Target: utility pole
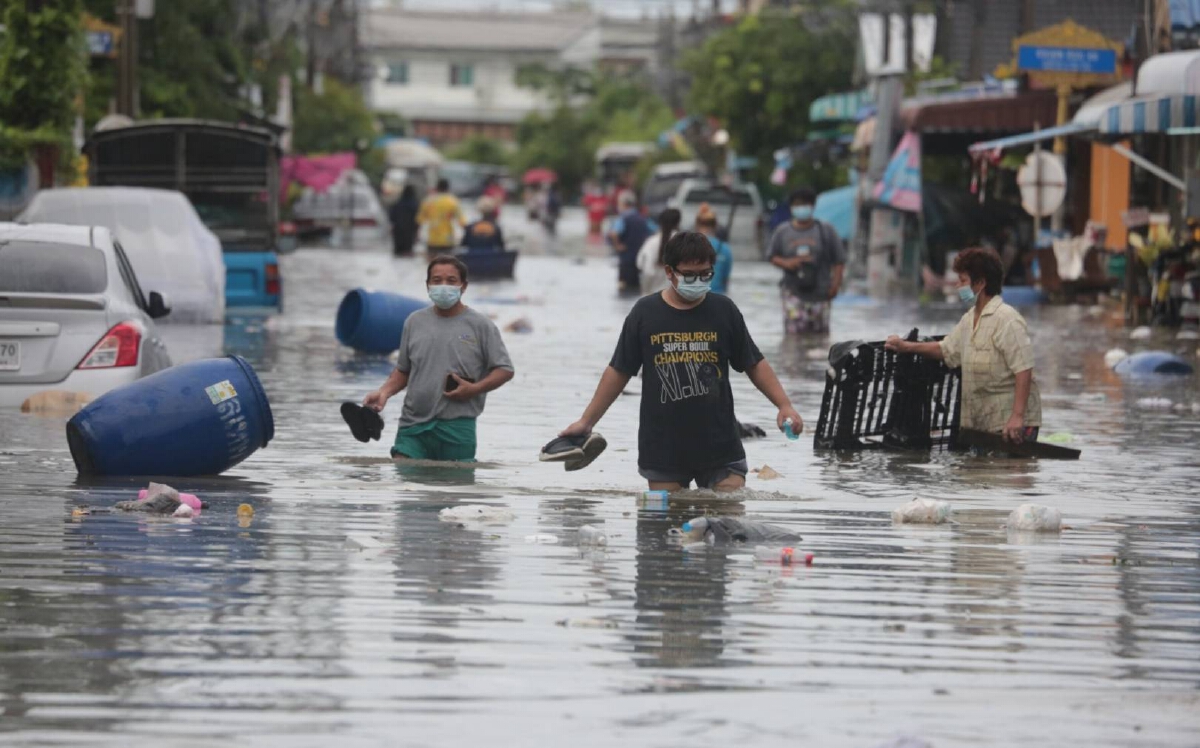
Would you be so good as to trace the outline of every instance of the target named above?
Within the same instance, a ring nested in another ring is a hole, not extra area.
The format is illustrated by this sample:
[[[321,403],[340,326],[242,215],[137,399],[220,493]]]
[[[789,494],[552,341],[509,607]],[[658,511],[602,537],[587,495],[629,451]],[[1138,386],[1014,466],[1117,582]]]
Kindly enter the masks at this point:
[[[308,14],[306,30],[306,86],[310,91],[314,90],[317,68],[316,32],[317,4],[318,0],[309,0]]]
[[[117,11],[122,32],[122,37],[118,57],[118,75],[117,112],[132,118],[137,118],[138,100],[137,63],[137,19],[135,0],[118,0]]]

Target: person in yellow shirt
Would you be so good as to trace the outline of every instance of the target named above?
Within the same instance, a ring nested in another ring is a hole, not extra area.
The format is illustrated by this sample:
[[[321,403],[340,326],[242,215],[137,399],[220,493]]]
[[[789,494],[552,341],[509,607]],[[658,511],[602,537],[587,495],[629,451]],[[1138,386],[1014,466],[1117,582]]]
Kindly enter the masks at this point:
[[[886,342],[886,348],[901,353],[912,353],[944,361],[948,367],[962,369],[961,427],[1000,434],[1010,442],[1036,441],[1042,418],[1039,389],[1033,375],[1034,358],[1027,324],[1022,315],[1000,298],[1003,270],[999,256],[993,250],[973,248],[958,253],[952,269],[959,274],[961,299],[972,306],[952,331],[941,342],[910,342],[893,335]]]
[[[422,226],[428,225],[427,246],[430,255],[451,254],[456,244],[454,223],[461,227],[465,226],[465,218],[457,198],[449,192],[449,181],[441,178],[437,183],[434,193],[424,200],[419,210],[417,218],[418,224]]]

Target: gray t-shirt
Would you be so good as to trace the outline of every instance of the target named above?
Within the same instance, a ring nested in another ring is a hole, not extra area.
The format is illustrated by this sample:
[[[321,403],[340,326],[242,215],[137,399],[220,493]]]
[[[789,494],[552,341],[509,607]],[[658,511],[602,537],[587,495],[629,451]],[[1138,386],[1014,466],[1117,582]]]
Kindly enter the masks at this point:
[[[788,291],[807,301],[828,300],[831,284],[832,266],[846,264],[846,251],[840,238],[832,227],[819,221],[804,229],[798,229],[792,221],[788,221],[777,228],[771,239],[768,252],[768,258],[778,257],[789,258],[807,254],[815,259],[808,267],[802,267],[799,272],[785,271],[781,284]],[[809,282],[805,282],[805,274],[811,274]]]
[[[477,418],[484,409],[486,395],[480,395],[467,401],[454,401],[444,397],[447,375],[452,372],[477,383],[495,368],[513,369],[512,363],[497,326],[485,316],[469,308],[454,317],[445,318],[437,315],[432,306],[410,314],[403,327],[397,369],[409,375],[400,423],[402,428],[438,419]]]

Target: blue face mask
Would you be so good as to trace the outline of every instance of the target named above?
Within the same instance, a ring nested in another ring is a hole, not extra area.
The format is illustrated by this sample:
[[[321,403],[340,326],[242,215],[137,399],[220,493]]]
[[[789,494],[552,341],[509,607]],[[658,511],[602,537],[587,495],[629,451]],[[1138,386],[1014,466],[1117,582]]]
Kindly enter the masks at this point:
[[[800,205],[791,207],[791,215],[796,221],[805,222],[811,220],[813,216],[813,207],[809,205]]]
[[[959,298],[965,303],[970,304],[975,302],[977,298],[977,295],[969,285],[958,288]]]
[[[441,310],[448,310],[454,307],[460,300],[462,291],[460,287],[449,285],[432,285],[428,287],[428,295],[432,302]]]
[[[700,300],[711,291],[711,280],[705,281],[697,279],[690,283],[680,278],[676,287],[676,290],[683,299],[690,302]]]

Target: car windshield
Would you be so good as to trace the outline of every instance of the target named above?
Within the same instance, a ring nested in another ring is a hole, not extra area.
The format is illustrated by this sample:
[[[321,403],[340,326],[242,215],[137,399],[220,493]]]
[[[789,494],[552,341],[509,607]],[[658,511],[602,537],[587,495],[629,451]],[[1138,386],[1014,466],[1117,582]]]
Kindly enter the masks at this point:
[[[0,292],[21,293],[93,294],[103,293],[107,286],[106,260],[103,252],[93,248],[44,242],[0,240]]]
[[[738,206],[753,206],[753,201],[748,191],[744,190],[735,191],[721,188],[697,188],[688,191],[684,203],[691,204],[709,203],[711,205],[732,205],[735,195]]]
[[[644,201],[649,202],[664,201],[674,196],[680,186],[690,176],[686,175],[679,175],[675,176],[663,176],[654,178],[647,186],[645,190]]]

